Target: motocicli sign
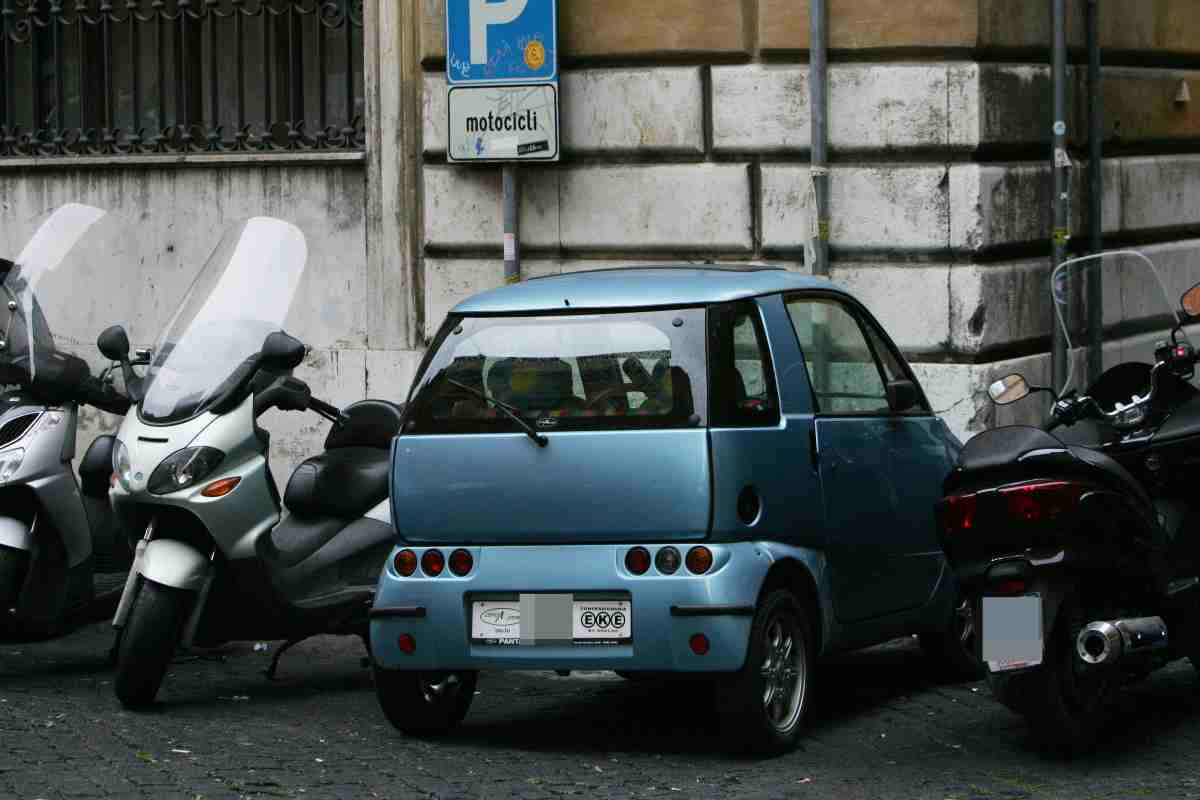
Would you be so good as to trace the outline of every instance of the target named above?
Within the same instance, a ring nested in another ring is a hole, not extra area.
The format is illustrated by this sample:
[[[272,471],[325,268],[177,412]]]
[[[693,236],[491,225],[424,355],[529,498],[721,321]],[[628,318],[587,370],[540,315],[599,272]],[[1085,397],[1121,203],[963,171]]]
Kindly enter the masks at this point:
[[[507,161],[556,161],[559,157],[558,56],[557,45],[557,0],[446,0],[448,107],[448,159],[452,162]]]

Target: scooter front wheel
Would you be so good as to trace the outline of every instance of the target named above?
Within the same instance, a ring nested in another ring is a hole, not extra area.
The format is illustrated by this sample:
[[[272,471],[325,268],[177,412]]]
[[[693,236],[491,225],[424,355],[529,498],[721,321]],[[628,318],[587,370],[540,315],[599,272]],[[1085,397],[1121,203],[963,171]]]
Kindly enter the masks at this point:
[[[388,670],[375,666],[374,677],[378,700],[385,715],[395,728],[409,735],[433,735],[446,733],[464,719],[475,696],[478,674],[474,671],[450,672],[426,672],[407,670]]]
[[[148,706],[155,698],[177,647],[190,603],[191,592],[165,586],[143,578],[140,588],[126,625],[120,636],[114,685],[116,696],[126,708],[134,709]]]
[[[0,613],[5,613],[16,604],[22,586],[24,582],[28,563],[28,554],[22,551],[0,545]]]

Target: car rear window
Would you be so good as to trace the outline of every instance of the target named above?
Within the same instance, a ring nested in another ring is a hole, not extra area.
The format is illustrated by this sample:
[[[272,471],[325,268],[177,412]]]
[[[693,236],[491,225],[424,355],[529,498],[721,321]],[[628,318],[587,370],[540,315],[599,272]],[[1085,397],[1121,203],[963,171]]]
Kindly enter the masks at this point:
[[[523,316],[450,317],[433,345],[433,352],[409,399],[413,406],[405,433],[492,433],[517,431],[515,422],[497,406],[501,404],[541,430],[582,430],[678,427],[705,425],[705,330],[703,309],[689,308],[618,313]]]

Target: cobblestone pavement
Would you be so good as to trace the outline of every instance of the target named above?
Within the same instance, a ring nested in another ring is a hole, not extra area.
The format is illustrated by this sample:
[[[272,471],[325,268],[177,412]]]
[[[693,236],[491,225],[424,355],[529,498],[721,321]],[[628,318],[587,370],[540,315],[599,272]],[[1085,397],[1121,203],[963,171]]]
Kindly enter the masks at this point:
[[[0,798],[108,797],[199,798],[253,797],[538,798],[582,797],[913,798],[1200,798],[1200,681],[1185,661],[1131,690],[1104,745],[1093,755],[1066,763],[1036,753],[1020,720],[990,699],[983,684],[939,684],[928,679],[928,664],[909,640],[845,656],[820,668],[816,715],[800,750],[786,757],[760,762],[725,755],[726,740],[708,705],[687,685],[627,682],[607,672],[561,678],[551,673],[484,674],[472,711],[460,731],[442,740],[409,740],[389,727],[378,709],[357,639],[312,639],[285,655],[276,683],[260,675],[270,656],[243,643],[202,658],[182,659],[171,668],[157,709],[136,714],[120,710],[112,694],[111,672],[104,662],[111,631],[98,623],[52,643],[0,643]]]

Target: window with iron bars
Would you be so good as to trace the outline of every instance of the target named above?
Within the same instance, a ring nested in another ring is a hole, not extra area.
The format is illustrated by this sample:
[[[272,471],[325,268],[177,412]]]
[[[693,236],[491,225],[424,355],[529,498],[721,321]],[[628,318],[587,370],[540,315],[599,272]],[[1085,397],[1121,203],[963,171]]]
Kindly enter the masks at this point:
[[[357,150],[364,149],[363,0],[0,0],[0,158],[254,151]]]

